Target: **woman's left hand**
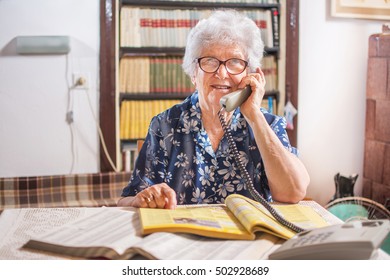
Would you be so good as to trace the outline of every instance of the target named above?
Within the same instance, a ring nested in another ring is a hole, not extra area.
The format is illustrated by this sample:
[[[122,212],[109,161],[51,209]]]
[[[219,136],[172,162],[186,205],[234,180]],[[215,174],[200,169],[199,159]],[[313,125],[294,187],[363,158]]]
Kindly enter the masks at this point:
[[[172,209],[176,208],[177,201],[176,198],[176,192],[165,183],[159,183],[161,184],[156,184],[147,188],[140,192],[135,196],[131,206],[137,207],[148,208],[161,208]]]

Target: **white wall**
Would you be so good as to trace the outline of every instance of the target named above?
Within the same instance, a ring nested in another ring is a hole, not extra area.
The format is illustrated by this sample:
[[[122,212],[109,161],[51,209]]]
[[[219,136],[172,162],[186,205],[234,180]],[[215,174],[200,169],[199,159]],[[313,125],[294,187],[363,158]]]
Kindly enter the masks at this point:
[[[298,146],[301,153],[301,157],[309,171],[311,179],[308,195],[322,204],[326,204],[335,192],[333,177],[337,172],[347,176],[358,172],[359,177],[355,187],[355,195],[361,195],[363,178],[365,115],[366,74],[368,54],[368,39],[371,34],[380,33],[383,22],[357,19],[342,19],[329,16],[329,1],[300,0],[300,39],[299,68],[299,113]]]
[[[94,113],[98,115],[99,34],[99,1],[93,0],[33,0],[0,0],[0,177],[61,174],[95,172],[99,171],[99,144],[96,126],[87,99],[89,94]],[[20,35],[66,35],[71,37],[71,52],[67,55],[17,55],[15,37]],[[72,83],[72,74],[79,72],[88,74],[90,88],[88,92],[84,90],[68,90],[68,83]],[[74,112],[73,141],[70,127],[66,121],[69,97]]]

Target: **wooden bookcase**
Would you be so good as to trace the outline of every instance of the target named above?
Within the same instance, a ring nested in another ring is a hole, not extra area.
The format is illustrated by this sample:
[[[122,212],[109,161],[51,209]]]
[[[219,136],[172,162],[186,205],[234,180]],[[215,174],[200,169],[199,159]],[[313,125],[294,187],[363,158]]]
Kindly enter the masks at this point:
[[[277,90],[266,92],[266,96],[272,96],[279,102],[285,102],[285,95],[288,94],[292,103],[297,107],[297,73],[298,67],[297,63],[298,55],[298,0],[293,0],[282,1],[282,4],[236,3],[197,2],[181,1],[160,1],[146,0],[142,1],[124,0],[101,0],[101,11],[100,74],[100,122],[102,131],[105,138],[107,149],[114,162],[119,163],[121,155],[120,150],[122,142],[119,135],[119,110],[122,100],[133,100],[161,98],[161,94],[157,96],[152,93],[146,94],[133,94],[119,91],[119,62],[121,57],[127,54],[143,56],[150,55],[177,55],[182,56],[185,48],[165,47],[145,47],[137,48],[119,46],[120,10],[122,6],[133,6],[165,9],[169,8],[184,9],[211,9],[220,7],[233,8],[240,10],[249,9],[271,9],[278,13],[278,23],[279,28],[278,35],[286,35],[278,40],[281,42],[274,47],[264,49],[267,54],[275,56],[283,65],[278,64],[279,81]],[[101,147],[101,171],[108,171],[112,169]],[[296,146],[296,129],[288,132],[292,144]],[[184,98],[185,96],[180,94],[165,97],[169,98]],[[286,44],[288,48],[281,50]],[[285,14],[281,15],[283,9]]]

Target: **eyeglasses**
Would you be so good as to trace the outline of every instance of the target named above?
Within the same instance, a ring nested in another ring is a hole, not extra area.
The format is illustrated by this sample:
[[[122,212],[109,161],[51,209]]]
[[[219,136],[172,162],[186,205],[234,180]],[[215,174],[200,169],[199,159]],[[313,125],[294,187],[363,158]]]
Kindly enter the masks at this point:
[[[242,73],[246,68],[248,64],[248,62],[244,60],[236,58],[231,58],[227,60],[223,61],[220,60],[214,57],[202,57],[197,59],[199,66],[204,72],[209,73],[214,73],[218,70],[221,65],[221,64],[225,65],[227,72],[233,75],[237,75]]]

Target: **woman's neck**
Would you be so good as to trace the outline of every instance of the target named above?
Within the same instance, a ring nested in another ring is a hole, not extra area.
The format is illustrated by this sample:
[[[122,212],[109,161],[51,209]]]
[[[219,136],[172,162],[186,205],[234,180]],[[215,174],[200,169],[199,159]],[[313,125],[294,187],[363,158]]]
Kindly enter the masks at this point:
[[[221,108],[211,107],[209,106],[205,109],[201,107],[202,115],[201,115],[203,127],[205,130],[211,142],[212,147],[215,152],[218,148],[219,144],[224,135],[224,132],[221,124],[219,119],[218,112]],[[229,114],[224,114],[227,122],[231,119],[232,113],[227,113]]]

